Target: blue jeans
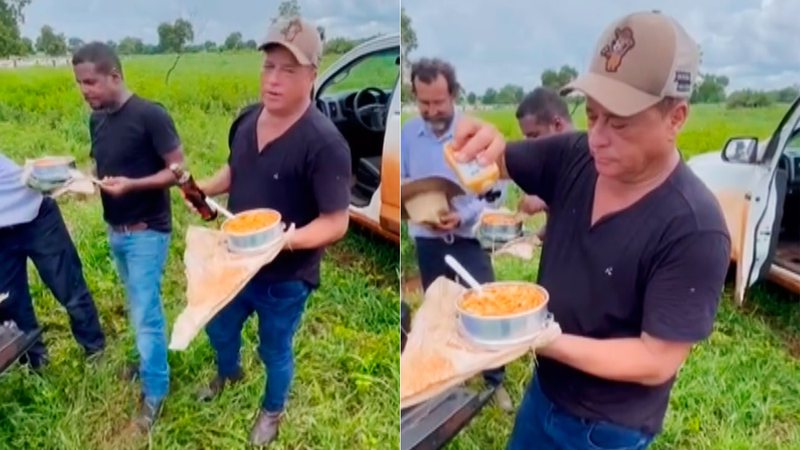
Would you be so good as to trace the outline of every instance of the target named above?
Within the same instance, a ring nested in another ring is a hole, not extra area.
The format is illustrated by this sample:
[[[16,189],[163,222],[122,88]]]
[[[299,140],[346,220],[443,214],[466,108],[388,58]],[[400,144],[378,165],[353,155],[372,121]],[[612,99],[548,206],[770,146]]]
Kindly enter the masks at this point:
[[[538,379],[534,377],[527,390],[516,417],[513,431],[506,450],[645,450],[652,441],[654,437],[640,431],[607,422],[589,420],[574,416],[551,402],[541,390]]]
[[[167,257],[170,239],[170,234],[151,230],[144,230],[125,233],[110,231],[109,236],[111,249],[119,275],[125,286],[129,310],[129,318],[135,333],[136,346],[139,354],[140,362],[139,373],[142,384],[142,391],[147,402],[154,405],[167,395],[169,388],[169,368],[167,358],[167,342],[166,323],[161,301],[161,281]]]
[[[299,324],[307,299],[311,292],[309,285],[303,281],[293,280],[284,282],[268,284],[252,281],[245,286],[243,290],[210,321],[206,328],[211,344],[215,351],[218,374],[221,377],[231,377],[241,372],[240,359],[241,334],[244,323],[253,312],[258,314],[259,354],[267,370],[267,378],[265,392],[262,401],[262,408],[269,412],[282,412],[287,400],[294,370],[293,351],[293,338]]]

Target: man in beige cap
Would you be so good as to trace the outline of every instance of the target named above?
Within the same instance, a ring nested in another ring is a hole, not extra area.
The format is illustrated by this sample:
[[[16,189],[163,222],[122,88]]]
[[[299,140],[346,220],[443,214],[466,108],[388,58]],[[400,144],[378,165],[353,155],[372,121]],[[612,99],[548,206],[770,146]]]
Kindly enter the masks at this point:
[[[578,90],[586,95],[587,132],[576,132],[506,144],[496,128],[464,117],[455,130],[455,146],[464,160],[498,161],[507,175],[527,193],[540,196],[549,206],[548,235],[543,247],[538,281],[551,293],[550,309],[565,333],[538,353],[538,368],[521,404],[508,449],[644,449],[662,429],[674,377],[695,344],[710,335],[729,263],[730,239],[720,207],[710,191],[682,161],[675,142],[689,112],[688,102],[698,70],[699,48],[676,21],[658,12],[641,12],[622,17],[605,30],[593,54],[589,70],[564,90]]]
[[[260,47],[265,56],[261,72],[261,102],[245,108],[234,121],[229,132],[230,155],[227,162],[215,176],[197,184],[209,196],[229,193],[228,208],[234,213],[256,208],[271,208],[280,212],[285,223],[294,223],[297,228],[283,252],[252,279],[232,302],[225,306],[208,324],[207,333],[216,354],[217,375],[200,394],[201,400],[208,400],[218,395],[227,383],[240,380],[243,376],[239,356],[243,324],[253,312],[258,314],[259,336],[259,354],[267,369],[266,391],[251,436],[251,443],[258,445],[268,444],[276,438],[293,376],[293,337],[298,327],[309,294],[320,286],[320,263],[325,247],[342,238],[347,231],[349,218],[351,164],[348,144],[331,121],[316,108],[310,99],[322,53],[322,42],[316,26],[298,17],[276,21],[270,28],[266,39]]]

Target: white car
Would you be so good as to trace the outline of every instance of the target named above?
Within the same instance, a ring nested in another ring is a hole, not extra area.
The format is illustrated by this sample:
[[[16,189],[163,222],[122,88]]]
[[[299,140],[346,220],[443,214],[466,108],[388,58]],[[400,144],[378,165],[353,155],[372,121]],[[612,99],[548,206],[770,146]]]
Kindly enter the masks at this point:
[[[748,289],[758,280],[767,279],[795,293],[800,293],[800,97],[792,105],[768,140],[761,142],[755,137],[737,137],[729,139],[722,151],[701,154],[689,159],[688,164],[714,193],[721,204],[732,240],[731,260],[736,263],[735,298],[738,305],[743,303]]]
[[[377,37],[361,44],[345,54],[330,66],[317,78],[313,95],[317,107],[332,120],[347,141],[351,149],[353,176],[351,194],[350,215],[353,221],[394,242],[399,243],[401,228],[400,199],[400,152],[399,145],[401,108],[400,43],[399,33]]]

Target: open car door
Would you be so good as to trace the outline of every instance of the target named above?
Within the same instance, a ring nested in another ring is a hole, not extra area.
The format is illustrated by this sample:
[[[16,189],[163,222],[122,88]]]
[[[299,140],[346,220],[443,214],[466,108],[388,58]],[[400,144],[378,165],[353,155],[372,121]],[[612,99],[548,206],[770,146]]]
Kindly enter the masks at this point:
[[[397,235],[401,234],[400,187],[400,141],[401,119],[401,78],[398,76],[387,113],[382,163],[380,192],[381,200],[380,221],[382,227]]]
[[[762,152],[755,151],[754,177],[745,198],[748,203],[747,216],[741,239],[741,252],[737,266],[735,290],[735,298],[738,305],[743,303],[747,289],[764,276],[769,270],[780,233],[780,225],[787,181],[785,171],[778,171],[778,163],[790,138],[800,122],[800,99],[798,99],[788,111]],[[730,152],[724,152],[729,148],[731,140],[723,152],[723,158],[730,157]],[[753,147],[757,148],[757,141],[751,138]]]

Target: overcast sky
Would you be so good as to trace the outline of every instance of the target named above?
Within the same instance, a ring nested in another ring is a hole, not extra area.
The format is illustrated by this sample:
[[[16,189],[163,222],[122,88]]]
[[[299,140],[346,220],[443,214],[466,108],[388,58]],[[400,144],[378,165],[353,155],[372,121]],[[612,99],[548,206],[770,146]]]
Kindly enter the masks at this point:
[[[245,39],[262,39],[270,19],[277,13],[279,1],[270,0],[38,0],[34,0],[24,11],[25,22],[22,28],[23,35],[35,39],[43,25],[50,25],[58,32],[70,37],[78,37],[84,40],[119,40],[127,36],[138,37],[149,43],[158,43],[157,26],[162,22],[172,22],[178,18],[188,19],[193,23],[196,44],[209,40],[221,43],[231,33],[237,31],[242,33]],[[398,0],[300,0],[301,11],[304,16],[325,27],[327,37],[343,36],[359,38],[382,33],[399,33],[399,12]]]
[[[728,75],[731,81],[729,88],[778,88],[800,82],[800,0],[673,0],[667,1],[645,0],[557,0],[553,1],[535,0],[436,0],[434,9],[432,0],[403,0],[403,5],[412,22],[420,46],[411,54],[411,59],[423,56],[439,56],[450,60],[456,67],[459,78],[466,90],[482,94],[488,86],[499,87],[507,83],[518,84],[529,90],[538,85],[543,70],[569,64],[580,71],[584,71],[601,31],[614,19],[637,10],[658,9],[676,18],[703,48],[702,72]]]

